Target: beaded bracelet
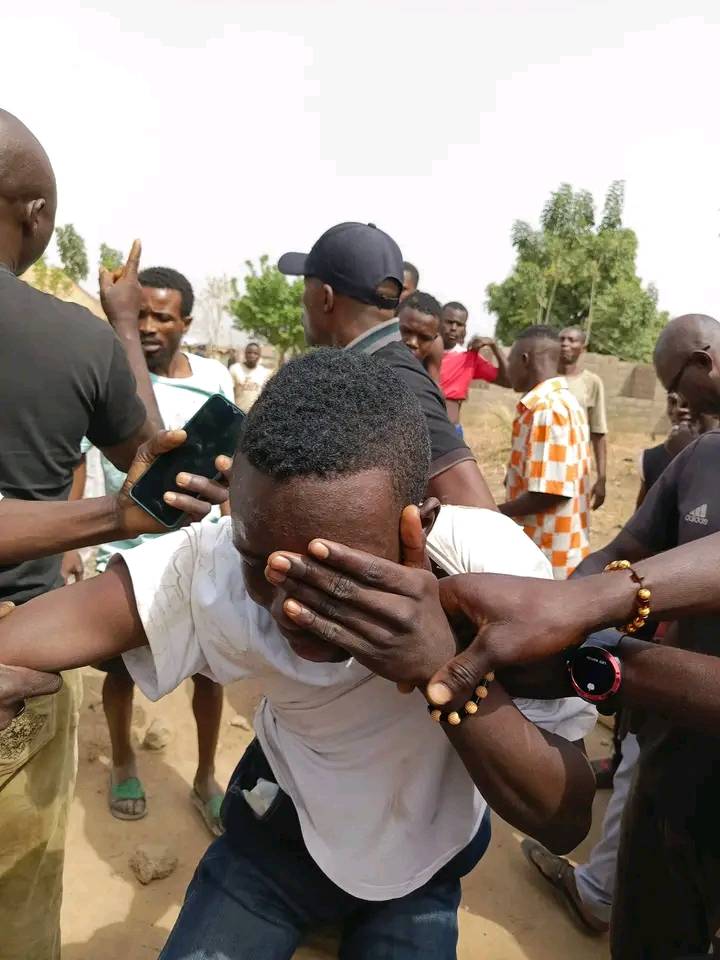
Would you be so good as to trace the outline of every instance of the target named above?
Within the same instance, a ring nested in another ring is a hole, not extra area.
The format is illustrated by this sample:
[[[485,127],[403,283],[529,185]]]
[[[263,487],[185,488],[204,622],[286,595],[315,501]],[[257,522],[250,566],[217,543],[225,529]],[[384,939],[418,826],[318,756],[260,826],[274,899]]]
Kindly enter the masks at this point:
[[[652,595],[650,590],[644,586],[644,580],[633,568],[629,560],[617,560],[610,563],[605,567],[605,571],[629,570],[632,579],[639,587],[636,596],[637,609],[635,618],[624,626],[616,628],[621,632],[627,634],[633,634],[645,626],[651,613],[650,601]]]
[[[487,697],[489,684],[493,681],[495,677],[494,672],[488,672],[480,682],[476,688],[474,697],[467,701],[462,708],[462,712],[456,711],[452,711],[446,714],[441,710],[429,704],[427,708],[431,718],[436,722],[446,722],[451,725],[456,726],[460,724],[462,720],[477,713],[480,702]]]

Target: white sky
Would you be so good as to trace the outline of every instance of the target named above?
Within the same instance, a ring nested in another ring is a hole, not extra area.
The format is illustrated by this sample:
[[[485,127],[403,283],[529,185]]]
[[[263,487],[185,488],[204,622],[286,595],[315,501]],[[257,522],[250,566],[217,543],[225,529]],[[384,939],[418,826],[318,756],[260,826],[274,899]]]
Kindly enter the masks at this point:
[[[123,1],[36,0],[26,6],[2,2],[1,105],[20,116],[44,143],[57,172],[60,198],[58,223],[72,221],[86,239],[93,262],[101,240],[125,249],[136,234],[144,240],[144,265],[164,263],[185,271],[199,290],[207,273],[241,273],[244,259],[309,247],[324,228],[346,219],[373,221],[391,233],[421,272],[421,286],[439,298],[466,301],[474,329],[488,330],[484,288],[507,275],[513,256],[508,234],[516,217],[536,221],[548,193],[563,181],[592,190],[599,203],[611,179],[626,179],[626,223],[639,233],[639,274],[659,287],[661,306],[673,312],[719,312],[720,146],[717,100],[720,83],[720,4],[715,0],[441,0],[165,0]]]

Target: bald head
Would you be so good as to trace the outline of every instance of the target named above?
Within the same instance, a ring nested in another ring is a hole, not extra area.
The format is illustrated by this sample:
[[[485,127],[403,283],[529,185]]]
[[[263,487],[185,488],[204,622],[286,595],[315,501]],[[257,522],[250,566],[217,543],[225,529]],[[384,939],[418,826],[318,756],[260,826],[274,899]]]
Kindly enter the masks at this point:
[[[673,319],[661,332],[654,351],[654,363],[658,377],[666,390],[680,393],[688,402],[694,414],[714,413],[720,410],[720,323],[710,316],[702,314],[686,314]]]
[[[38,140],[18,118],[4,110],[0,110],[0,261],[19,275],[42,255],[52,234],[56,207],[55,177],[48,157]]]
[[[509,375],[513,389],[523,393],[532,389],[540,383],[557,375],[559,366],[561,345],[557,331],[551,327],[538,325],[528,328],[521,333],[511,349],[509,360]]]

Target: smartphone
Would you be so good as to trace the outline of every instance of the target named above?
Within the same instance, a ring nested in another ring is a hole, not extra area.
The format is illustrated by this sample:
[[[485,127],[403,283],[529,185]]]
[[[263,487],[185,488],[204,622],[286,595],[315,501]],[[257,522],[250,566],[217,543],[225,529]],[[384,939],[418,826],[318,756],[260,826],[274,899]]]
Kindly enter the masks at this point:
[[[163,496],[167,491],[184,492],[176,483],[176,475],[182,471],[214,479],[219,477],[215,464],[216,458],[221,455],[234,456],[245,414],[234,404],[219,394],[212,395],[184,426],[187,436],[186,442],[180,447],[159,456],[131,488],[130,495],[135,503],[167,528],[174,528],[182,522],[185,516],[183,512],[165,503]]]

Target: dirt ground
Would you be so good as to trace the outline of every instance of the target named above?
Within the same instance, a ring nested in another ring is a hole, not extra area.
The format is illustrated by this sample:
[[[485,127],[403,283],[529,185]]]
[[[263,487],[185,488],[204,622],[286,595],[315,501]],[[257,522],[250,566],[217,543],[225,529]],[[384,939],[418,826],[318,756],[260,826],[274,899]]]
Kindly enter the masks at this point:
[[[78,789],[71,813],[67,851],[63,921],[63,960],[152,960],[156,958],[175,919],[192,872],[210,839],[189,798],[196,757],[195,733],[191,715],[189,683],[158,704],[151,704],[137,693],[133,728],[139,742],[151,721],[158,716],[175,731],[172,741],[163,752],[140,751],[141,775],[148,794],[149,814],[142,822],[117,822],[107,811],[109,743],[100,700],[101,674],[87,669],[80,741]],[[559,960],[604,960],[608,955],[606,938],[593,939],[580,933],[525,861],[518,846],[522,836],[495,817],[491,849],[466,882],[460,916],[460,960]],[[637,458],[648,437],[634,434],[612,439],[609,455],[610,474],[606,506],[594,516],[593,544],[598,547],[612,537],[631,511],[637,487]],[[257,693],[248,683],[227,688],[218,764],[219,780],[226,782],[251,735],[229,723],[237,713],[250,718]],[[490,412],[469,438],[495,492],[501,488],[508,433],[505,411]],[[127,864],[138,843],[164,843],[180,860],[172,876],[143,888]],[[597,836],[608,795],[597,794],[593,831],[572,857],[583,862]],[[599,726],[588,743],[591,756],[607,753],[611,734]],[[333,956],[332,949],[320,943],[306,945],[297,956],[312,960]]]

